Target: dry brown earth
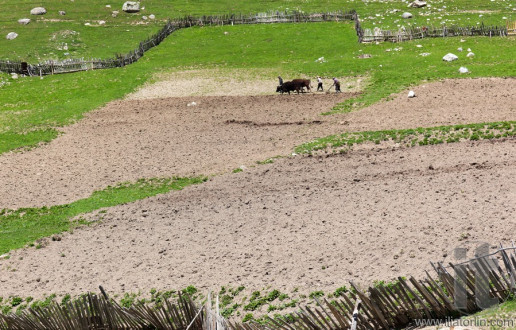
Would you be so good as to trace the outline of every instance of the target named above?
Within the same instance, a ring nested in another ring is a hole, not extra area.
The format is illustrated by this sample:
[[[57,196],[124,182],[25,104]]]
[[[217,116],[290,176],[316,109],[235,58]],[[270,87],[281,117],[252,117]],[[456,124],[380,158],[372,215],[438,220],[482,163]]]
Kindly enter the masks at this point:
[[[367,284],[376,279],[390,279],[403,274],[420,275],[430,260],[449,260],[452,249],[460,245],[474,248],[480,240],[493,244],[510,242],[516,229],[516,139],[399,149],[364,150],[325,158],[295,156],[246,170],[242,173],[220,175],[201,185],[110,209],[98,225],[80,229],[38,250],[32,248],[12,252],[10,260],[0,260],[0,284],[3,294],[41,296],[44,292],[77,293],[96,290],[101,283],[113,292],[179,288],[189,285],[205,288],[229,284],[260,288],[267,285],[286,290],[297,287],[312,291],[334,289],[350,280]],[[418,97],[408,101],[404,92],[392,100],[355,113],[333,116],[318,115],[349,95],[251,96],[177,98],[114,102],[65,130],[65,134],[48,145],[28,152],[0,156],[0,179],[6,189],[0,192],[1,207],[52,204],[75,200],[109,184],[144,177],[217,173],[280,154],[289,154],[295,145],[317,136],[344,131],[399,128],[516,119],[515,79],[469,79],[434,83],[414,88]],[[186,106],[194,100],[198,106]]]
[[[14,152],[0,156],[0,208],[11,208],[63,204],[88,196],[94,191],[120,182],[147,177],[177,176],[223,173],[243,165],[248,166],[273,156],[290,154],[295,146],[313,138],[346,131],[373,130],[507,120],[515,120],[516,114],[516,79],[485,79],[450,80],[415,87],[416,98],[408,100],[403,92],[390,100],[353,113],[329,116],[319,115],[352,95],[348,94],[229,96],[200,97],[196,96],[156,99],[144,98],[145,90],[139,91],[140,98],[113,102],[101,109],[92,113],[76,124],[63,129],[64,134],[49,144],[28,152]],[[150,96],[156,95],[156,86],[148,86]],[[167,95],[168,89],[159,89],[163,95]],[[187,105],[196,101],[196,107]]]
[[[12,252],[10,260],[0,260],[0,283],[4,294],[40,296],[45,292],[74,293],[93,291],[101,284],[113,292],[136,291],[148,292],[151,288],[175,289],[190,286],[215,289],[228,284],[258,289],[268,285],[289,292],[296,286],[303,292],[318,290],[333,290],[352,280],[365,285],[379,279],[387,280],[403,275],[421,276],[429,261],[449,261],[455,246],[474,248],[480,240],[493,244],[510,243],[516,230],[516,160],[516,139],[504,141],[466,143],[392,150],[387,149],[320,158],[295,157],[278,160],[273,164],[259,166],[241,173],[218,176],[204,184],[164,195],[109,209],[99,224],[78,230],[38,250],[34,248]]]

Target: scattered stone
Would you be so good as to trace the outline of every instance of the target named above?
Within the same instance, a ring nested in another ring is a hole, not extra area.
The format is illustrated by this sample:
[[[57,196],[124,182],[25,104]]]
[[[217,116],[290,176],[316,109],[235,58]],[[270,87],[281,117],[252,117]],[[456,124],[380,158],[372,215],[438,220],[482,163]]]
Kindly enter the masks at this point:
[[[88,22],[83,25],[87,26],[90,26],[92,24]]]
[[[460,46],[457,50],[460,52],[464,51],[463,50],[462,46],[461,48]]]
[[[414,98],[416,96],[414,91],[410,90],[412,91],[409,91],[408,96],[408,98]]]
[[[106,8],[111,8],[111,5],[107,4],[109,5],[106,5]]]
[[[457,56],[451,53],[446,54],[443,58],[443,60],[449,62],[457,60],[458,58]]]
[[[372,55],[370,54],[362,54],[358,56],[359,59],[363,59],[372,58]]]
[[[59,11],[59,15],[64,16],[66,15],[66,12],[64,11]]]
[[[30,12],[31,15],[43,15],[47,13],[46,9],[42,7],[37,7],[33,8]]]
[[[11,32],[7,34],[6,39],[8,40],[12,40],[16,38],[17,38],[18,34],[15,32]]]
[[[100,25],[104,25],[107,23],[103,20],[102,20],[97,23]]]
[[[406,13],[403,13],[401,17],[405,19],[408,19],[413,17],[414,16],[410,13],[408,12],[404,12]]]
[[[469,70],[465,67],[460,67],[459,69],[459,73],[463,74],[465,73],[469,73]]]
[[[195,102],[191,102],[187,104],[188,107],[192,106],[196,106],[198,104]]]
[[[461,38],[460,42],[466,42],[466,40],[462,39]]]
[[[472,51],[471,48],[468,48],[467,51],[470,52]]]
[[[423,57],[429,56],[431,53],[423,52],[425,53],[420,53],[419,55]]]
[[[132,1],[128,1],[124,3],[122,9],[124,12],[131,13],[136,13],[140,11],[140,3],[138,2]]]
[[[117,16],[119,13],[119,11],[113,11],[112,13],[112,17],[117,17]]]
[[[422,48],[423,46],[419,44],[415,46],[418,48]]]
[[[30,23],[31,21],[31,20],[27,18],[22,18],[24,19],[19,19],[18,22],[19,24],[26,25]]]
[[[155,19],[155,15],[154,14],[150,14],[152,15],[149,15],[149,19],[155,20],[153,19]]]
[[[19,78],[18,75],[19,74],[13,73],[11,74],[11,78],[15,80]]]
[[[468,58],[473,57],[476,55],[472,52],[469,52],[467,55]]]
[[[408,5],[408,7],[419,8],[421,8],[427,6],[427,5],[426,1],[418,0],[416,0],[414,1]]]
[[[142,20],[146,20],[149,18],[146,16],[142,16]]]

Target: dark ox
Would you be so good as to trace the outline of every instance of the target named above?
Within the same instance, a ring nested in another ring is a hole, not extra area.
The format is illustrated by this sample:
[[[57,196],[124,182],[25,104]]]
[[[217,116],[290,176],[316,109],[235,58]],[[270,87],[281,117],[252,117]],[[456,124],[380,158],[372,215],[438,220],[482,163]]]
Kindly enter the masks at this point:
[[[295,80],[285,82],[282,86],[277,86],[277,88],[276,92],[280,92],[281,94],[286,93],[290,94],[291,91],[295,91],[299,94],[301,90],[302,93],[305,86],[309,92],[311,89],[310,82],[312,82],[308,79],[293,79]]]

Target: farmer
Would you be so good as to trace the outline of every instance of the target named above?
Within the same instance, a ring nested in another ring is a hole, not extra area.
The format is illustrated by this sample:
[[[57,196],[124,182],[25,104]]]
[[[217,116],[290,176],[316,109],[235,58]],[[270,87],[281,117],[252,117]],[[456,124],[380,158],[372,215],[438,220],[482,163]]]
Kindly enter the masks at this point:
[[[334,77],[333,80],[333,86],[335,86],[335,89],[336,93],[341,93],[340,84],[339,80],[338,79]]]
[[[317,78],[318,83],[317,90],[317,91],[322,90],[320,91],[324,91],[323,87],[323,83],[321,78],[319,75]]]
[[[280,75],[279,77],[278,75],[279,82],[279,86],[282,86],[283,84],[283,80]]]

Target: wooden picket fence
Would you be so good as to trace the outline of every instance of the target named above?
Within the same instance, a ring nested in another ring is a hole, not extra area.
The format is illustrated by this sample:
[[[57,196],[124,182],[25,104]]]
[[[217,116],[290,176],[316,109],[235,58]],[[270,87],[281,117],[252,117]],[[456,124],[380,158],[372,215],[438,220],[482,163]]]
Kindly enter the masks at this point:
[[[54,303],[45,308],[29,308],[18,314],[0,315],[0,329],[184,329],[231,329],[240,330],[263,329],[282,329],[286,330],[303,329],[391,329],[417,325],[414,320],[450,320],[450,318],[474,313],[486,307],[486,299],[493,303],[503,302],[514,294],[516,289],[516,246],[506,248],[501,247],[496,252],[478,257],[460,264],[431,264],[435,272],[433,277],[427,271],[424,280],[399,278],[396,283],[371,287],[365,290],[351,282],[351,291],[342,295],[340,299],[329,301],[325,298],[315,299],[316,307],[300,306],[298,312],[290,314],[288,318],[274,318],[267,317],[260,323],[255,322],[241,323],[224,319],[220,314],[218,296],[213,304],[211,294],[204,305],[197,305],[188,296],[180,295],[176,301],[167,300],[159,307],[141,305],[125,308],[110,300],[101,287],[102,295],[88,294],[73,302],[68,302],[61,305]]]
[[[458,26],[424,27],[413,27],[408,29],[402,28],[398,30],[383,30],[379,28],[362,30],[360,34],[361,36],[360,40],[365,43],[374,42],[400,42],[417,39],[430,38],[438,38],[462,36],[486,36],[493,37],[498,36],[503,37],[508,35],[508,26],[486,26],[482,24],[477,26],[466,26],[464,27]]]
[[[509,35],[516,35],[516,21],[512,22],[508,22],[506,23],[507,33]]]
[[[158,45],[173,32],[179,29],[195,26],[258,24],[289,23],[301,23],[335,21],[352,20],[357,17],[355,11],[346,12],[342,11],[322,13],[282,12],[277,11],[250,15],[227,15],[194,17],[188,16],[172,21],[170,19],[160,31],[146,40],[141,42],[136,49],[126,54],[117,54],[114,58],[106,59],[68,59],[60,61],[48,61],[36,64],[29,64],[25,62],[9,61],[0,60],[0,72],[24,74],[34,76],[39,76],[90,70],[124,67],[137,61],[143,56],[145,52]]]

